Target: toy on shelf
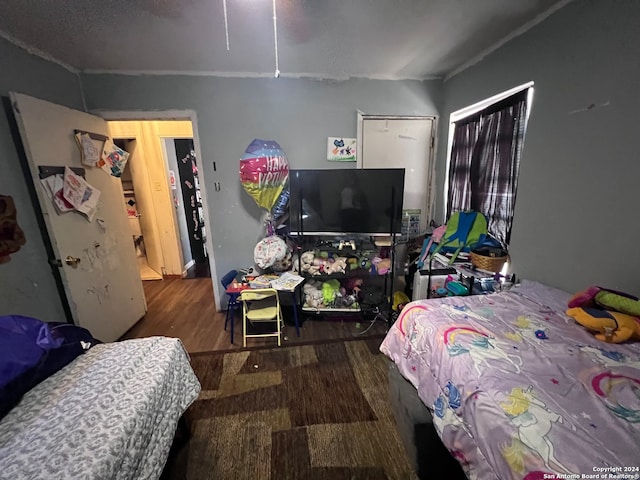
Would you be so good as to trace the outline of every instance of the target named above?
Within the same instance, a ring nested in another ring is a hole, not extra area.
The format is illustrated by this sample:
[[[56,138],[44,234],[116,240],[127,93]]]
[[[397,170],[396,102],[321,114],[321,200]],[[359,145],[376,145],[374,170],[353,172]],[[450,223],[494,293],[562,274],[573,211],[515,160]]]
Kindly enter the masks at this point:
[[[314,276],[345,274],[354,270],[366,270],[372,274],[384,275],[390,272],[391,268],[391,258],[371,257],[371,253],[367,251],[361,251],[356,255],[340,256],[333,252],[309,250],[302,253],[299,258],[299,262],[296,261],[292,262],[295,270],[302,274]]]
[[[355,278],[345,279],[342,282],[336,279],[321,281],[312,279],[306,282],[303,288],[304,296],[303,307],[314,309],[339,308],[344,308],[355,309],[359,308],[359,299],[358,297],[362,283],[362,279]]]
[[[375,268],[376,273],[379,275],[386,275],[391,269],[391,258],[386,258],[374,257],[371,262]]]

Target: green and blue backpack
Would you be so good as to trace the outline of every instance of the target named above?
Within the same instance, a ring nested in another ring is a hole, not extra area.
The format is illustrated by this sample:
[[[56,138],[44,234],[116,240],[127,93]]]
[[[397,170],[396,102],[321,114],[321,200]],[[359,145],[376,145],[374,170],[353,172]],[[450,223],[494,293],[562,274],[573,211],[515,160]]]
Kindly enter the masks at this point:
[[[433,254],[437,253],[443,248],[453,253],[449,263],[453,263],[460,252],[464,249],[468,250],[476,246],[484,241],[488,233],[487,226],[488,226],[486,217],[481,213],[474,211],[458,211],[453,213],[447,222],[446,229],[441,240],[435,248]]]

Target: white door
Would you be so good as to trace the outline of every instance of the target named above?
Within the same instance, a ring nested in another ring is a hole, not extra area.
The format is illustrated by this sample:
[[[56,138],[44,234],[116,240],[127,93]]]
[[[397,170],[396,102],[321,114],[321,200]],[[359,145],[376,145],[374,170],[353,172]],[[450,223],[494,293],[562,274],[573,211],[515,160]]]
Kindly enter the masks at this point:
[[[25,150],[32,178],[56,258],[49,261],[59,261],[60,272],[74,323],[88,329],[94,337],[106,342],[115,341],[146,313],[146,305],[142,284],[140,280],[133,241],[129,226],[120,180],[100,169],[82,165],[79,150],[74,138],[74,129],[108,136],[108,129],[105,121],[101,118],[24,95],[11,92],[10,96]],[[58,213],[39,180],[39,166],[67,166],[84,168],[86,181],[101,192],[98,210],[92,223],[76,212]],[[80,258],[74,266],[73,258]]]
[[[362,117],[360,157],[362,168],[405,168],[405,183],[403,203],[403,209],[421,209],[420,231],[424,231],[430,218],[432,171],[433,126],[434,120],[430,117],[400,117],[394,118]]]

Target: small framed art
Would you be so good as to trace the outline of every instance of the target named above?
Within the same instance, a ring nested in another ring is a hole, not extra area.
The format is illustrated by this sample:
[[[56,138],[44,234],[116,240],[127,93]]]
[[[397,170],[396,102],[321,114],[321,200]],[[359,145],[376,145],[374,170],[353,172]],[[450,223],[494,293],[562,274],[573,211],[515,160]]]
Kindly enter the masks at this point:
[[[327,148],[327,161],[344,161],[349,162],[356,161],[356,138],[332,137],[328,137]]]

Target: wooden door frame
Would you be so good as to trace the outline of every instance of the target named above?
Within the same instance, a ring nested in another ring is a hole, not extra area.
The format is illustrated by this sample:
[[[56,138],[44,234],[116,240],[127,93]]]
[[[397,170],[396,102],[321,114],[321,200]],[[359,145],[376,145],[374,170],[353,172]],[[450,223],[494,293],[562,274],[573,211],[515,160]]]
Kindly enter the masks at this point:
[[[178,110],[144,111],[102,110],[98,109],[88,112],[101,117],[106,121],[123,121],[130,120],[147,121],[178,120],[190,120],[192,125],[194,145],[196,156],[199,160],[203,158],[201,151],[200,145],[197,115],[196,110]],[[222,292],[220,291],[215,264],[214,252],[211,227],[209,228],[205,243],[207,250],[213,289],[213,294],[216,310],[220,312],[222,308],[220,300]],[[203,208],[206,220],[211,220],[206,183],[206,179],[203,162],[200,161],[201,168],[198,173],[202,180],[200,184],[203,203]],[[206,223],[211,225],[210,221]]]
[[[431,120],[433,123],[431,134],[431,142],[430,155],[428,159],[430,166],[428,173],[427,186],[428,190],[427,195],[427,202],[428,206],[427,213],[427,222],[433,218],[433,213],[435,206],[435,163],[437,143],[437,137],[438,117],[434,115],[380,115],[368,114],[358,111],[357,116],[356,162],[356,168],[363,168],[362,154],[363,150],[363,133],[365,120]]]

